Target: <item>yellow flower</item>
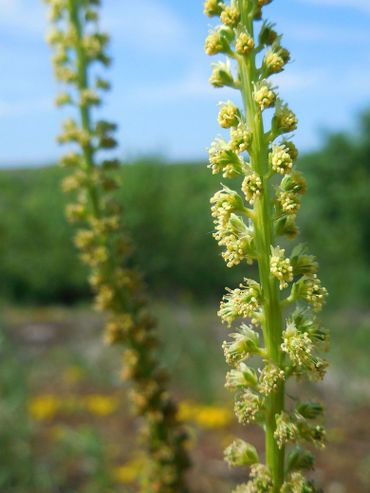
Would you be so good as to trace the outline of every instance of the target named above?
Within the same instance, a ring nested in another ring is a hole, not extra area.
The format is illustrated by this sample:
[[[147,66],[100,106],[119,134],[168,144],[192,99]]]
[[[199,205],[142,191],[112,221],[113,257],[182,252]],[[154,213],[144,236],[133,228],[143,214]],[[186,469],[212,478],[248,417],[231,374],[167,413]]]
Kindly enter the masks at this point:
[[[222,407],[212,406],[201,406],[198,410],[195,420],[199,425],[205,428],[222,428],[227,426],[230,424],[232,417],[231,410]]]
[[[180,402],[178,415],[179,419],[185,421],[192,421],[204,428],[209,428],[211,429],[228,427],[232,420],[232,414],[230,409],[224,407],[212,405],[200,405],[187,401]]]
[[[113,471],[113,475],[116,481],[124,484],[133,483],[138,477],[142,472],[144,466],[145,468],[145,458],[139,454],[138,456],[134,458],[128,462],[120,466],[116,467]]]
[[[117,398],[113,396],[101,395],[96,394],[85,397],[85,401],[86,409],[93,414],[100,416],[107,416],[114,413],[118,409],[119,402]]]
[[[35,419],[40,421],[45,420],[52,419],[55,415],[59,409],[60,405],[59,399],[55,396],[50,394],[45,394],[47,395],[42,395],[32,398],[28,405],[28,410],[30,415]]]

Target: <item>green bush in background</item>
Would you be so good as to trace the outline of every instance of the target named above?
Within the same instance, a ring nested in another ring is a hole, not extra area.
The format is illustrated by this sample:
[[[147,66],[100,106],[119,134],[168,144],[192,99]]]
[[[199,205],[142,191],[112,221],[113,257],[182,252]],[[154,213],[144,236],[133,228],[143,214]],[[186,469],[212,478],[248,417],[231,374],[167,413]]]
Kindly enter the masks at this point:
[[[209,199],[217,188],[219,178],[210,176],[205,163],[180,164],[172,165],[153,159],[147,159],[124,167],[122,199],[126,206],[125,217],[136,243],[136,256],[147,279],[156,294],[188,294],[203,300],[221,294],[226,277],[228,285],[233,286],[240,280],[241,270],[228,270],[220,259],[212,234],[213,227],[209,211]],[[369,288],[370,240],[370,204],[368,186],[370,175],[370,111],[361,117],[359,133],[355,136],[342,133],[327,136],[321,151],[301,156],[299,167],[304,170],[309,186],[300,220],[304,240],[308,241],[324,267],[322,277],[332,294],[331,303],[363,304]],[[0,219],[0,296],[8,301],[37,303],[78,302],[89,296],[84,270],[75,254],[68,225],[63,216],[64,198],[58,188],[63,172],[55,167],[8,170],[0,171],[0,205],[2,213]]]

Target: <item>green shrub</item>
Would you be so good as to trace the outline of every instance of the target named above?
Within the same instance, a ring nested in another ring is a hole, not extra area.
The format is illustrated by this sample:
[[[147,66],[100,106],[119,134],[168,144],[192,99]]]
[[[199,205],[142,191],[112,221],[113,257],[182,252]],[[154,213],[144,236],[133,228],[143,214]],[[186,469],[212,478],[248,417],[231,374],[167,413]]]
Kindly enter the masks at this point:
[[[122,200],[126,203],[125,219],[137,246],[136,254],[149,283],[157,294],[187,293],[202,299],[221,294],[225,280],[231,287],[240,277],[240,272],[227,269],[219,259],[219,252],[212,238],[213,227],[209,211],[209,199],[218,188],[220,178],[211,176],[204,165],[196,163],[171,165],[149,158],[123,168]],[[370,171],[370,112],[362,116],[360,132],[354,136],[343,134],[328,136],[321,151],[303,156],[297,166],[305,172],[310,192],[305,198],[300,219],[303,239],[309,243],[322,264],[322,278],[331,293],[331,303],[364,303],[370,286],[369,266],[370,260],[368,245],[370,240],[368,186]],[[53,167],[33,169],[6,170],[0,171],[0,185],[2,192],[0,199],[2,214],[0,218],[0,296],[11,300],[42,303],[80,301],[90,295],[85,279],[86,275],[75,253],[69,228],[63,216],[64,196],[57,192],[63,171]]]

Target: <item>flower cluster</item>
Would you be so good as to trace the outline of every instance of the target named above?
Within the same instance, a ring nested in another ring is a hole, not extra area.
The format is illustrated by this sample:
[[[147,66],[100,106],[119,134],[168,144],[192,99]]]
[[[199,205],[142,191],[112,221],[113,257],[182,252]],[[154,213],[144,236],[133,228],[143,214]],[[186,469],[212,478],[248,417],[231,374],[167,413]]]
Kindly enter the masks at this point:
[[[225,459],[229,465],[233,466],[252,465],[258,463],[259,459],[258,454],[254,446],[240,439],[237,439],[229,446],[225,450]]]
[[[272,275],[279,280],[279,288],[282,289],[288,287],[288,283],[293,281],[293,268],[291,265],[290,258],[284,258],[285,250],[278,247],[271,247],[270,270]]]
[[[253,447],[238,439],[226,450],[225,456],[230,465],[251,465],[250,483],[239,486],[234,493],[270,492],[279,493],[315,491],[313,486],[303,478],[301,470],[312,467],[311,457],[304,450],[290,449],[290,444],[305,441],[321,446],[325,434],[320,424],[311,424],[310,420],[319,418],[322,413],[315,413],[313,404],[290,409],[284,403],[285,388],[291,377],[317,380],[324,376],[327,363],[317,355],[327,346],[327,334],[314,315],[322,309],[327,293],[317,276],[318,264],[301,244],[290,250],[279,245],[279,237],[294,238],[298,235],[296,220],[306,188],[305,180],[296,169],[298,152],[289,134],[296,130],[298,123],[296,115],[281,98],[271,77],[285,69],[290,60],[290,53],[282,44],[282,38],[268,22],[257,25],[263,16],[264,7],[273,0],[206,0],[204,10],[206,16],[219,18],[220,23],[212,29],[204,44],[208,55],[224,54],[227,61],[214,63],[209,83],[218,88],[227,87],[239,90],[243,104],[242,108],[230,100],[222,104],[218,116],[220,127],[229,131],[229,137],[218,137],[209,148],[209,166],[214,173],[239,184],[237,190],[225,186],[212,197],[212,214],[215,224],[215,238],[224,249],[223,256],[228,266],[257,262],[259,279],[245,279],[237,289],[228,289],[221,302],[219,316],[232,330],[229,341],[222,343],[226,360],[231,367],[226,377],[226,387],[235,391],[235,414],[241,423],[257,422],[266,431],[266,465],[258,464],[258,455]],[[246,364],[250,356],[258,364],[257,371]],[[293,307],[296,302],[300,306],[294,311]]]
[[[142,486],[144,492],[183,493],[187,491],[184,475],[188,462],[185,446],[186,434],[177,418],[177,408],[169,396],[167,374],[160,368],[156,351],[158,343],[155,328],[155,321],[148,311],[144,286],[141,277],[131,266],[131,242],[123,227],[121,205],[116,202],[114,193],[118,186],[119,161],[115,159],[100,159],[99,154],[102,150],[104,156],[117,145],[114,135],[117,126],[104,120],[94,121],[93,108],[100,103],[102,95],[110,86],[108,81],[96,75],[100,65],[107,66],[111,62],[107,52],[108,36],[99,31],[98,12],[99,0],[47,0],[53,28],[48,36],[48,42],[52,45],[55,75],[65,88],[57,98],[58,105],[72,105],[76,107],[77,120],[68,119],[65,123],[58,142],[75,147],[62,160],[62,165],[70,170],[70,174],[63,180],[63,190],[74,193],[74,202],[67,207],[67,216],[78,228],[75,238],[82,260],[90,269],[89,281],[95,296],[95,307],[107,313],[105,339],[110,344],[120,343],[125,347],[123,377],[130,380],[132,384],[131,397],[136,413],[144,418],[144,429],[142,435],[145,440],[150,464],[148,476]]]
[[[221,303],[219,312],[218,313],[222,321],[226,323],[230,326],[234,321],[240,318],[250,318],[253,323],[258,323],[260,311],[261,293],[260,285],[255,281],[250,279],[246,279],[244,284],[240,284],[240,287],[233,290],[228,289],[228,294],[224,295],[223,299]]]
[[[293,411],[289,415],[283,411],[281,413],[276,415],[276,427],[274,435],[280,449],[289,442],[303,441],[315,444],[317,447],[321,448],[325,447],[325,440],[326,436],[324,428],[319,424],[315,423],[311,423],[311,421],[315,421],[322,416],[323,410],[322,406],[320,404],[313,402],[300,402]]]
[[[281,489],[281,493],[313,493],[317,492],[312,482],[306,480],[304,476],[301,472],[296,471],[290,474],[287,481],[283,485]]]
[[[255,464],[251,466],[250,479],[248,483],[240,485],[235,489],[233,493],[272,493],[274,485],[271,472],[268,467],[263,464]]]

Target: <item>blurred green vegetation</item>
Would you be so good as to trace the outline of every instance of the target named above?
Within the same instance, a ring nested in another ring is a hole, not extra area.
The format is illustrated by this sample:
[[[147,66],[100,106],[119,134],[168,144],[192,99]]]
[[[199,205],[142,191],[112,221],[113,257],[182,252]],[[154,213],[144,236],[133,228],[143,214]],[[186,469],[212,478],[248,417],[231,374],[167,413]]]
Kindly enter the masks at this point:
[[[134,433],[136,428],[130,414],[125,387],[120,380],[121,361],[118,348],[108,348],[101,344],[101,317],[86,307],[6,307],[0,327],[0,434],[1,450],[0,493],[103,493],[136,491],[134,480],[143,467]],[[161,338],[165,343],[161,352],[161,363],[169,369],[173,378],[174,392],[190,428],[192,453],[195,468],[191,476],[197,493],[228,493],[240,478],[222,462],[222,450],[232,435],[260,441],[261,437],[256,427],[240,428],[232,417],[232,396],[224,387],[226,367],[221,347],[226,332],[216,316],[215,303],[170,302],[157,300],[153,308],[160,321]],[[367,436],[370,394],[368,380],[369,361],[365,349],[369,344],[369,315],[356,312],[326,314],[323,321],[332,331],[329,376],[319,385],[301,382],[289,392],[289,396],[309,395],[325,404],[329,442],[327,450],[319,456],[320,483],[329,491],[340,491],[351,493],[369,493],[368,468],[370,453]],[[219,464],[215,473],[215,460]],[[347,425],[351,415],[351,426]]]
[[[70,492],[75,491],[92,493],[109,492],[113,482],[112,474],[108,466],[106,449],[98,429],[90,424],[50,426],[45,428],[41,423],[31,419],[29,407],[32,400],[32,391],[30,375],[34,370],[36,363],[30,356],[30,352],[24,351],[21,345],[15,345],[5,330],[0,329],[0,393],[1,397],[0,416],[0,461],[1,465],[0,478],[0,491],[12,493],[47,493],[61,491]]]
[[[203,299],[221,294],[225,285],[234,285],[242,277],[242,269],[226,269],[212,235],[213,228],[209,210],[209,199],[218,187],[220,177],[212,177],[205,163],[169,164],[148,159],[122,167],[122,200],[125,205],[125,219],[136,244],[136,256],[154,294],[183,294]],[[321,150],[302,156],[298,165],[308,179],[309,191],[305,198],[299,221],[303,239],[320,259],[322,276],[331,293],[331,305],[364,305],[370,285],[370,251],[368,247],[370,243],[370,204],[368,186],[370,174],[370,112],[361,116],[357,133],[353,135],[342,133],[326,136]],[[77,257],[72,241],[70,227],[64,219],[63,206],[66,199],[60,190],[59,183],[64,172],[56,167],[8,170],[0,172],[1,205],[0,230],[0,297],[13,302],[51,303],[80,301],[89,296],[85,273]]]

